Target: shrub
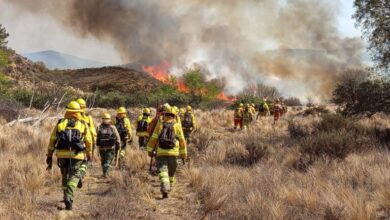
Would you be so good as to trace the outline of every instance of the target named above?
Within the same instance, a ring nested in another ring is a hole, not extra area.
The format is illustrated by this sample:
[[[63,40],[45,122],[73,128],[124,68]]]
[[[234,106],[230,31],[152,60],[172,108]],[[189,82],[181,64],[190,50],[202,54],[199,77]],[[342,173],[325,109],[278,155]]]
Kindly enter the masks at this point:
[[[285,105],[290,106],[302,106],[301,100],[299,98],[295,97],[290,97],[284,100]]]
[[[290,122],[288,127],[290,134],[290,136],[296,139],[300,148],[302,154],[311,156],[309,158],[319,158],[323,157],[335,159],[344,159],[348,154],[356,152],[358,153],[373,149],[377,142],[375,135],[374,129],[366,127],[354,121],[350,118],[346,118],[337,114],[328,114],[323,116],[319,122],[314,122],[311,124],[300,124],[295,121]]]
[[[333,93],[333,101],[337,104],[343,106],[342,114],[346,115],[350,115],[363,114],[372,115],[378,112],[390,113],[390,93],[387,91],[390,91],[390,84],[389,77],[385,76],[379,79],[371,80],[367,78],[368,73],[364,72],[353,72],[352,75],[342,80],[337,86]]]

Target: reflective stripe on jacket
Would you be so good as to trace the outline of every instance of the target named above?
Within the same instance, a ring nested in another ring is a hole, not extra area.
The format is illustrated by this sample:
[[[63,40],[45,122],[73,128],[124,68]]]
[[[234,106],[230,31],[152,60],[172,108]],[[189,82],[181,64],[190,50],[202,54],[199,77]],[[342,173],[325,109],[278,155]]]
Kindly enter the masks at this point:
[[[75,126],[71,128],[79,130],[82,136],[82,141],[85,147],[85,152],[83,151],[76,153],[75,151],[67,150],[56,150],[55,148],[57,144],[58,140],[58,134],[66,129],[68,124],[68,119],[61,119],[52,132],[51,135],[48,148],[48,155],[50,155],[51,156],[55,151],[57,158],[70,158],[84,160],[85,158],[85,154],[92,156],[92,137],[89,129],[87,124],[85,122],[78,120],[75,121]]]
[[[147,146],[147,151],[149,152],[153,152],[153,150],[157,148],[157,157],[160,156],[174,156],[176,157],[180,155],[184,157],[187,157],[187,148],[186,143],[182,129],[180,124],[175,121],[177,120],[171,119],[167,119],[163,121],[166,122],[173,122],[175,123],[173,127],[175,132],[176,138],[178,141],[176,142],[176,146],[172,149],[163,149],[159,147],[158,148],[159,137],[163,129],[163,124],[162,122],[158,122],[150,139]]]
[[[137,132],[136,135],[140,137],[147,137],[149,136],[149,132],[147,131],[143,131],[145,132]],[[149,131],[149,127],[153,119],[149,116],[148,116],[145,121],[148,123],[148,129]],[[138,118],[137,123],[136,121],[136,126],[138,126],[138,123],[144,119],[144,115],[142,113]]]

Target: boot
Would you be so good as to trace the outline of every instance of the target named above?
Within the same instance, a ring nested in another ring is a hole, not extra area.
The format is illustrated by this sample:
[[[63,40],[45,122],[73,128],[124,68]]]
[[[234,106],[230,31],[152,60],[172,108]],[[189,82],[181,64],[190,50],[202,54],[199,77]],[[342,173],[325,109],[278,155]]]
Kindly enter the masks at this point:
[[[77,185],[78,188],[82,188],[83,186],[82,179],[80,179]]]
[[[168,193],[167,192],[163,192],[162,195],[162,199],[167,199],[168,197]]]
[[[65,209],[68,210],[72,210],[72,201],[70,200],[64,200],[65,205]]]

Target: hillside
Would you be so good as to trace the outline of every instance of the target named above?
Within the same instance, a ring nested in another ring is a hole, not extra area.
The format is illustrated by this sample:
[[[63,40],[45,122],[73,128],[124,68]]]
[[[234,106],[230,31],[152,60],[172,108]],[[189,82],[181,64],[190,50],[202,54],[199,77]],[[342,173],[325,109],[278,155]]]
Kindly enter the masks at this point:
[[[50,69],[72,69],[89,68],[106,66],[109,65],[101,62],[100,62],[82,58],[75,56],[58,52],[53,50],[49,50],[47,51],[43,51],[21,54],[25,57],[35,62],[41,61],[42,62]]]
[[[53,71],[41,76],[43,79],[52,81],[59,84],[68,85],[82,90],[86,92],[94,92],[96,89],[108,91],[114,91],[126,93],[131,93],[139,91],[150,91],[160,85],[162,84],[157,80],[145,73],[130,69],[118,67],[104,67],[100,68],[92,68],[72,70]]]

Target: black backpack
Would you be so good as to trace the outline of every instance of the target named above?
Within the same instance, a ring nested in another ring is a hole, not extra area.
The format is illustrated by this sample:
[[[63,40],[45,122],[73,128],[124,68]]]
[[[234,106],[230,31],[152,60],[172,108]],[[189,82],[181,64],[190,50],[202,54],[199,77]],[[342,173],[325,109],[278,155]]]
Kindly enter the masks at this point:
[[[258,111],[261,112],[265,112],[266,111],[264,107],[264,103],[260,104]]]
[[[189,128],[193,127],[193,122],[191,113],[187,112],[184,115],[182,123],[182,126],[185,128]]]
[[[85,149],[83,144],[82,137],[80,130],[76,129],[72,129],[75,125],[75,120],[69,119],[68,120],[66,128],[66,129],[58,133],[57,134],[57,142],[56,149],[61,150],[74,150],[77,152],[83,151]],[[58,124],[62,122],[62,120],[60,120]]]
[[[99,128],[99,132],[97,135],[97,145],[101,147],[112,147],[115,145],[116,141],[115,132],[114,134],[113,128],[109,125],[102,124]]]
[[[136,131],[139,132],[144,132],[148,131],[148,125],[147,118],[148,118],[147,116],[143,116],[143,118],[139,121],[137,122],[137,126]]]
[[[161,133],[159,136],[159,147],[163,149],[173,149],[176,145],[176,136],[174,128],[174,123],[170,123],[166,122],[164,123],[163,124],[163,128]]]
[[[127,139],[128,137],[128,131],[126,127],[125,126],[124,122],[124,118],[116,118],[116,125],[115,125],[122,140]]]

